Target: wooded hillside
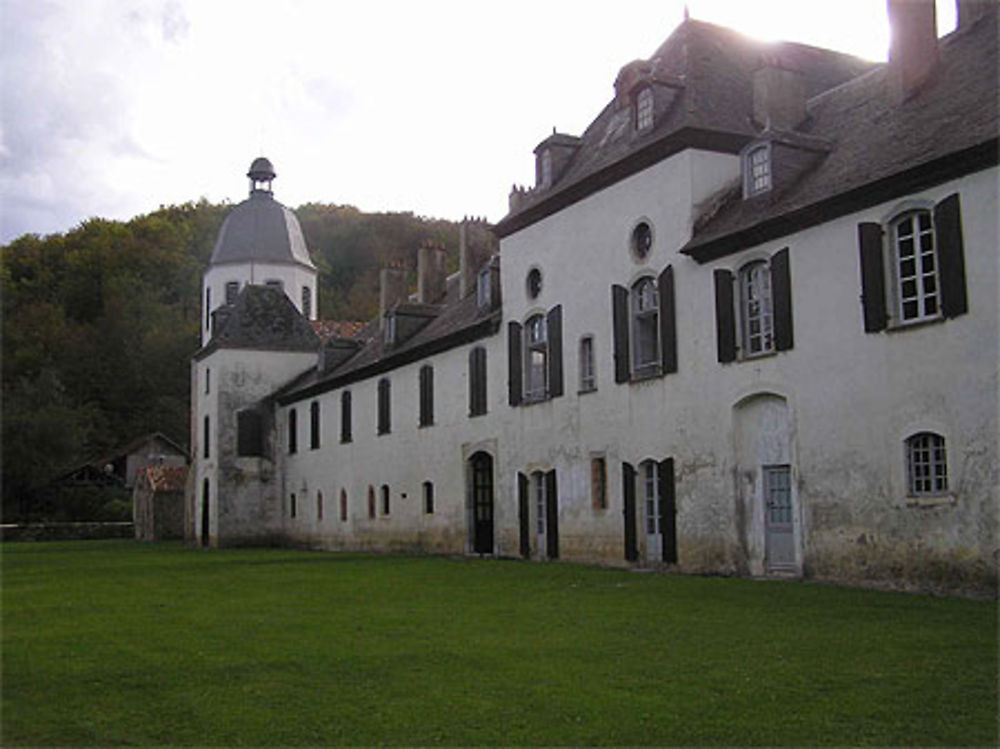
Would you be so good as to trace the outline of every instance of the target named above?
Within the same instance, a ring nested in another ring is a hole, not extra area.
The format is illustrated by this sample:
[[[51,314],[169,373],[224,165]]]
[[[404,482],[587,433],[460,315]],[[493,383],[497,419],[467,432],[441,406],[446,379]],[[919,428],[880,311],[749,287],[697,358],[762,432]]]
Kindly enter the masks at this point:
[[[2,293],[2,468],[4,521],[43,516],[65,519],[80,513],[62,507],[46,488],[54,477],[84,461],[95,459],[143,434],[159,430],[181,445],[189,443],[189,358],[199,348],[200,283],[221,223],[231,206],[201,202],[165,207],[127,222],[90,219],[68,233],[45,236],[25,235],[0,248]],[[440,242],[449,249],[451,266],[457,267],[458,224],[401,213],[366,214],[352,207],[311,203],[295,209],[320,275],[319,316],[325,319],[367,319],[378,311],[378,269],[388,261],[401,260],[415,267],[416,250],[425,239]]]

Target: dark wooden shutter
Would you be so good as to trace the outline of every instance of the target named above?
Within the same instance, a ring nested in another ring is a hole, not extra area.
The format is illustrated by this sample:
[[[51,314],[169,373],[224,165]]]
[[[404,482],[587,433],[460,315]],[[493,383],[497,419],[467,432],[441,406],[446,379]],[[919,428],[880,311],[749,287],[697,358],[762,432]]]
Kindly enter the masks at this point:
[[[391,419],[390,412],[390,383],[388,379],[383,379],[378,382],[377,401],[377,430],[378,434],[385,434],[390,432]]]
[[[518,406],[522,401],[522,377],[523,373],[522,366],[522,327],[520,323],[512,321],[508,323],[508,373],[509,405]]]
[[[549,311],[547,318],[548,356],[548,396],[552,398],[562,396],[564,392],[562,340],[562,305],[557,305]]]
[[[297,412],[294,408],[289,410],[288,419],[288,451],[293,454],[297,452]]]
[[[657,284],[659,299],[659,317],[661,352],[661,371],[664,374],[677,372],[677,353],[674,279],[672,266],[667,266],[658,277]]]
[[[865,222],[858,225],[858,237],[860,257],[862,292],[861,296],[865,333],[883,331],[887,326],[888,319],[886,307],[885,274],[883,247],[883,229],[879,223]]]
[[[318,401],[315,401],[310,404],[310,449],[318,449],[320,446],[320,406]]]
[[[733,286],[732,273],[725,269],[716,269],[714,275],[717,342],[717,357],[719,362],[724,363],[733,362],[736,358],[736,335],[735,314],[733,300]]]
[[[638,560],[638,552],[636,518],[635,477],[635,469],[628,463],[623,462],[622,466],[623,484],[623,512],[624,534],[624,554],[627,561],[634,562]]]
[[[348,443],[352,441],[352,400],[350,391],[343,391],[341,395],[341,442]]]
[[[628,382],[630,378],[629,337],[628,292],[626,288],[618,285],[612,285],[612,308],[614,367],[616,383]]]
[[[792,306],[789,249],[785,248],[772,255],[770,262],[771,285],[774,322],[774,344],[777,351],[790,350],[793,346]]]
[[[676,514],[675,481],[674,462],[673,458],[668,458],[658,463],[658,479],[660,507],[663,561],[669,563],[677,563]]]
[[[523,558],[530,558],[530,526],[529,503],[529,484],[528,477],[524,474],[518,471],[518,506],[519,528],[520,553]]]
[[[952,194],[939,203],[934,210],[934,219],[941,290],[941,309],[945,317],[951,318],[968,312],[968,305],[965,275],[964,253],[960,206],[958,194]]]
[[[546,488],[546,519],[547,553],[548,559],[557,559],[559,555],[558,509],[557,478],[555,468],[545,474]]]
[[[474,416],[486,413],[486,368],[485,364],[486,352],[482,347],[477,347],[470,350],[469,361],[469,414]]]
[[[420,369],[419,380],[419,422],[420,426],[428,426],[433,424],[433,368],[429,365],[425,365]]]

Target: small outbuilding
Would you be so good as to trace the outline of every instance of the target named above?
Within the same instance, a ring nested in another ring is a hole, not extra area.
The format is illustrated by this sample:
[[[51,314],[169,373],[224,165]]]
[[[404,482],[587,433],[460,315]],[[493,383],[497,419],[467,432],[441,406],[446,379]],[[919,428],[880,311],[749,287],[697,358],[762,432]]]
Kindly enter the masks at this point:
[[[187,465],[154,465],[143,467],[138,471],[133,490],[133,521],[136,540],[151,541],[183,538],[184,514],[184,495],[188,469]]]

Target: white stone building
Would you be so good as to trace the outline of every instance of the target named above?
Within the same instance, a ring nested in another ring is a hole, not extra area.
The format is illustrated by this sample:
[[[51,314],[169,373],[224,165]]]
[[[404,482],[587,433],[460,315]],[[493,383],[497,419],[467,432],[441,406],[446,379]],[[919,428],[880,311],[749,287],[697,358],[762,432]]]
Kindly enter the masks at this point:
[[[290,212],[287,294],[251,285],[220,311],[192,368],[196,489],[189,501],[188,535],[206,544],[274,542],[328,549],[419,550],[662,567],[688,572],[798,576],[995,591],[997,541],[998,423],[997,13],[993,3],[960,2],[958,29],[937,40],[933,3],[890,1],[893,45],[888,64],[874,64],[804,45],[759,43],[712,24],[686,19],[650,58],[625,65],[615,82],[615,96],[580,137],[554,133],[536,148],[537,185],[512,191],[509,214],[493,228],[474,220],[463,225],[461,272],[445,279],[441,252],[422,247],[417,295],[407,296],[405,271],[383,270],[380,316],[357,337],[318,342],[305,318],[314,315],[315,272]],[[206,315],[231,279],[260,285],[265,277],[246,275],[271,249],[206,272]],[[223,229],[215,255],[228,257],[232,227]]]

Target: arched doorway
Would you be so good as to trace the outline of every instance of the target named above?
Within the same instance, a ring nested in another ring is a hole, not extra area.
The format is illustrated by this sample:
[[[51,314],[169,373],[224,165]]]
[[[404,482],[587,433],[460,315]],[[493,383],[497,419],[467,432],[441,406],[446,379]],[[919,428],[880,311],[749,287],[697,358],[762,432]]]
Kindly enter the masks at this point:
[[[736,442],[739,483],[739,503],[742,508],[744,541],[753,574],[772,573],[786,573],[799,574],[801,570],[801,544],[796,489],[794,480],[793,421],[786,399],[776,394],[760,393],[745,399],[735,407]]]
[[[480,554],[492,554],[494,550],[494,515],[493,458],[485,452],[479,452],[470,457],[470,476],[472,531],[472,547],[474,552]]]

